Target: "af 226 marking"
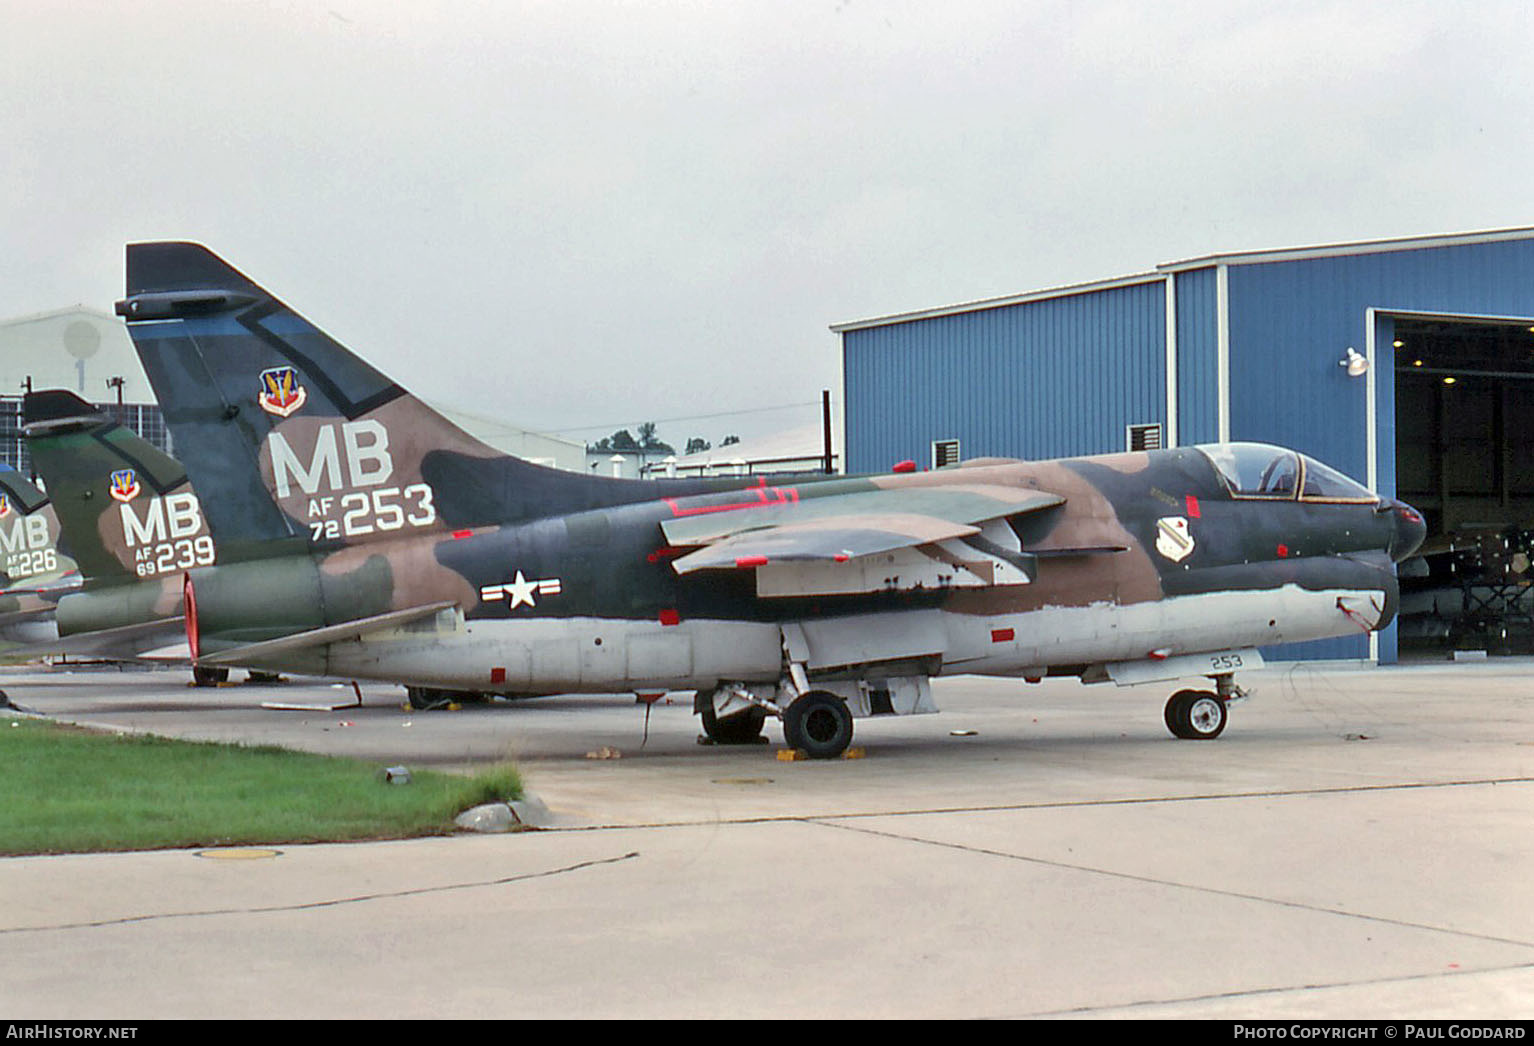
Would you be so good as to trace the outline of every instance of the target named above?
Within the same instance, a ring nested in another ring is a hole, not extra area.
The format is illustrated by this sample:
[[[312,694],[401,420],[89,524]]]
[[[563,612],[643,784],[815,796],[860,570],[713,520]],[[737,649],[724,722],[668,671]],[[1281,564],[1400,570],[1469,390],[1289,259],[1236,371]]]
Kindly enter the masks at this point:
[[[58,568],[56,551],[52,547],[39,550],[25,552],[9,553],[6,558],[5,572],[11,579],[16,580],[51,572]]]
[[[0,526],[0,550],[5,556],[5,572],[14,580],[54,571],[58,565],[57,554],[50,541],[46,520],[40,515],[16,517],[8,527]]]
[[[379,489],[366,493],[359,491],[348,492],[336,498],[329,497],[311,498],[309,505],[310,524],[312,540],[335,539],[403,529],[406,525],[418,527],[433,524],[437,518],[431,487],[423,482],[401,488],[393,487]],[[329,516],[333,506],[341,514],[339,519]]]

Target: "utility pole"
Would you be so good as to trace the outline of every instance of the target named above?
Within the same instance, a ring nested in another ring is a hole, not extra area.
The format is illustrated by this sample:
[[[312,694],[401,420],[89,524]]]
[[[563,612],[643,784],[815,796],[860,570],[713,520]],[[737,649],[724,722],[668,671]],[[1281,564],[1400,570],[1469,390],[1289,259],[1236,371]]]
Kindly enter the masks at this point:
[[[828,475],[833,474],[833,451],[832,446],[831,423],[830,390],[825,388],[822,392],[823,438],[823,472]]]
[[[126,380],[121,376],[114,376],[106,380],[107,388],[116,388],[116,420],[118,424],[124,424],[123,388]]]

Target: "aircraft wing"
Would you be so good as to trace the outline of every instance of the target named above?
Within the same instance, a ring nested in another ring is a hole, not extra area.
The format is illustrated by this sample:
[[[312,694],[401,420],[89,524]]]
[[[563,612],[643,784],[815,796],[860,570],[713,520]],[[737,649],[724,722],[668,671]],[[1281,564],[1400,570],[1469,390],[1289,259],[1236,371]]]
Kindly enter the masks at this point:
[[[678,516],[660,524],[671,547],[692,550],[672,561],[679,576],[710,569],[756,569],[759,596],[790,596],[957,586],[1028,583],[1034,564],[1005,520],[1018,514],[1040,511],[1063,503],[1065,499],[1052,493],[984,484],[865,490],[794,500],[779,497],[764,503],[672,505]]]

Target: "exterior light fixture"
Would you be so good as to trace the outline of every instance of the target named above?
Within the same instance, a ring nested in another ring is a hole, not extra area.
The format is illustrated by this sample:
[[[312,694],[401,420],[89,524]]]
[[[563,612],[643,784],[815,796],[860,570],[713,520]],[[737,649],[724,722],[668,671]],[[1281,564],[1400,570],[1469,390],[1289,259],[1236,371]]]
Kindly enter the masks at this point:
[[[1349,377],[1358,377],[1364,375],[1370,366],[1368,360],[1357,352],[1353,347],[1349,347],[1345,358],[1339,361],[1339,366],[1346,368]]]
[[[1393,341],[1393,347],[1398,348],[1398,349],[1404,347],[1405,343],[1401,339],[1397,339]]]

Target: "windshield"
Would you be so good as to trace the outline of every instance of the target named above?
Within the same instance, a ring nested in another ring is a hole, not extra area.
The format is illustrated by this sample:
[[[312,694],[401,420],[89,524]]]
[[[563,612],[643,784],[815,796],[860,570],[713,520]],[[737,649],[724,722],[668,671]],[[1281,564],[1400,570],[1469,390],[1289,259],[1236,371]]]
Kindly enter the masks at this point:
[[[1261,444],[1236,443],[1202,446],[1198,448],[1214,464],[1233,494],[1238,497],[1253,497],[1294,498],[1298,486],[1299,462],[1297,454],[1280,448]]]
[[[1304,464],[1304,478],[1301,500],[1332,500],[1378,502],[1378,498],[1364,486],[1326,465],[1307,456],[1302,456]]]

